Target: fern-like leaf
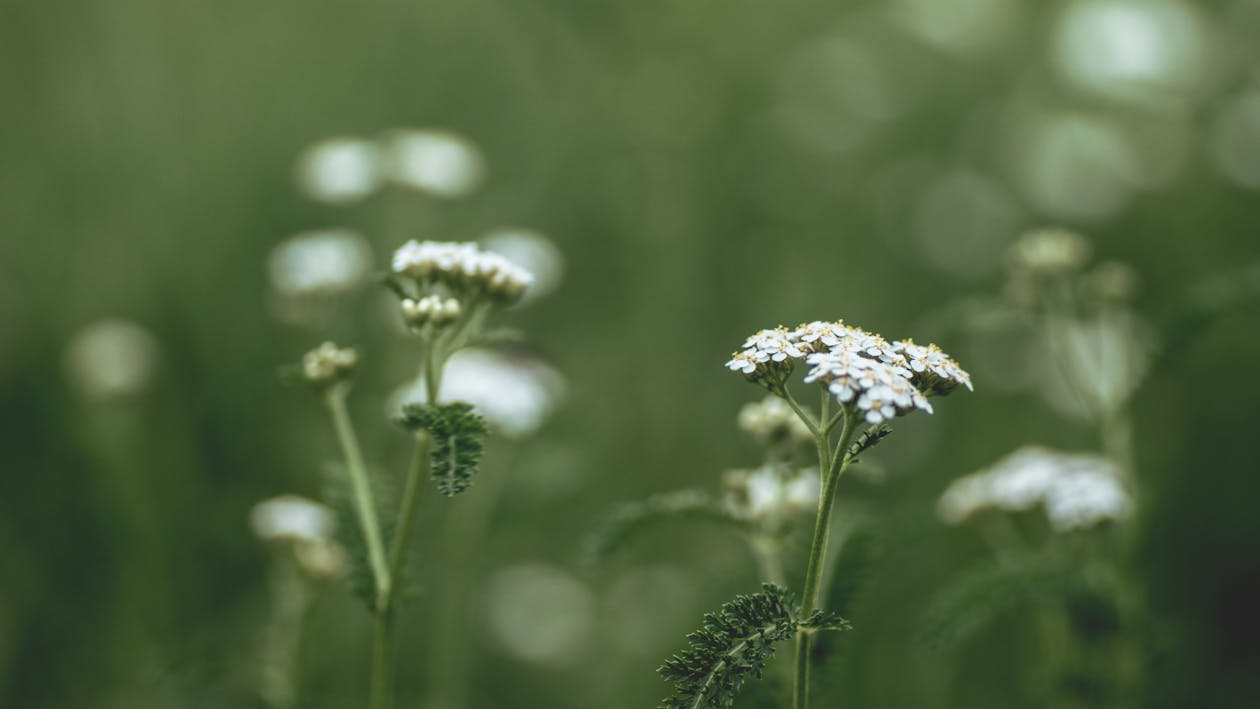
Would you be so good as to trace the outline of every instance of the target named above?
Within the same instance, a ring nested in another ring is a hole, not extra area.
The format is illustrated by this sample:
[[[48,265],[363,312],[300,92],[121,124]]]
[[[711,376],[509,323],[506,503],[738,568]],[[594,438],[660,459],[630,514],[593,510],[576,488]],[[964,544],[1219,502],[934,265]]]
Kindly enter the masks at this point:
[[[808,617],[800,620],[798,625],[802,630],[815,631],[845,631],[853,629],[851,623],[837,613],[820,610],[816,610]]]
[[[656,524],[671,521],[700,521],[727,525],[742,529],[752,529],[752,523],[734,512],[705,492],[697,490],[681,490],[656,495],[641,501],[625,503],[606,516],[584,542],[583,559],[589,565],[598,564],[622,546],[637,533]]]
[[[432,438],[431,455],[431,476],[440,492],[449,497],[464,491],[470,487],[480,459],[487,430],[483,418],[474,412],[471,404],[461,402],[446,404],[410,404],[404,407],[399,424],[413,432],[422,430],[428,432]]]
[[[772,584],[764,584],[762,592],[737,597],[723,605],[717,613],[706,614],[701,628],[687,636],[690,647],[668,659],[658,671],[665,679],[675,684],[675,694],[662,701],[658,709],[732,708],[737,693],[748,678],[762,678],[766,662],[775,655],[774,644],[794,637],[801,626],[795,601],[785,589]]]

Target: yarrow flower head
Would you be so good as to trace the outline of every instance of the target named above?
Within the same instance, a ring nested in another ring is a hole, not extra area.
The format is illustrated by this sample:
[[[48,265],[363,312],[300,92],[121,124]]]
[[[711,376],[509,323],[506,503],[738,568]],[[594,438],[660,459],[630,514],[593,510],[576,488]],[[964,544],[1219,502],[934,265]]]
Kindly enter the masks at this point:
[[[530,273],[497,253],[484,251],[473,242],[441,242],[412,240],[400,247],[393,256],[391,265],[393,273],[411,280],[418,297],[439,286],[452,296],[466,300],[473,300],[483,297],[503,305],[517,301],[534,280]]]
[[[751,381],[759,383],[772,389],[780,385],[791,371],[795,360],[803,359],[807,351],[794,342],[785,328],[780,327],[772,330],[762,330],[748,337],[745,341],[741,350],[733,354],[731,359],[725,364],[729,370],[742,372]]]
[[[358,361],[358,353],[352,348],[339,348],[334,343],[329,341],[306,353],[303,357],[301,365],[301,376],[311,384],[324,386],[346,379],[351,375]]]
[[[891,343],[880,335],[836,321],[816,321],[802,324],[790,331],[783,328],[761,331],[752,335],[725,366],[778,394],[795,360],[803,360],[810,367],[803,381],[824,385],[842,405],[855,407],[870,424],[878,424],[915,409],[932,413],[927,396],[948,394],[959,385],[972,389],[970,377],[956,362],[934,345],[922,347],[909,340]]]
[[[1009,512],[1022,511],[1042,506],[1052,527],[1061,532],[1091,527],[1105,521],[1119,519],[1127,515],[1130,505],[1129,497],[1121,483],[1116,465],[1108,459],[1094,454],[1059,452],[1037,446],[1027,446],[1016,451],[988,468],[955,480],[939,498],[937,509],[942,520],[950,524],[959,524],[984,509],[995,509]]]

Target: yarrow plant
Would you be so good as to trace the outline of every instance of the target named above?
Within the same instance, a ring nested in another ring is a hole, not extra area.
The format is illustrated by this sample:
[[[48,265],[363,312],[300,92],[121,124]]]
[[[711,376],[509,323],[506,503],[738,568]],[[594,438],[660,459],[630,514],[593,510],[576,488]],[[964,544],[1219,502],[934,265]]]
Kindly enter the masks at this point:
[[[688,636],[691,647],[668,660],[658,671],[676,687],[660,707],[730,707],[747,678],[760,678],[778,643],[794,639],[796,650],[792,706],[803,709],[809,705],[809,676],[812,639],[819,631],[848,629],[848,622],[818,606],[838,482],[857,456],[885,439],[895,418],[914,412],[933,412],[929,399],[972,387],[970,375],[936,345],[921,346],[910,340],[894,341],[839,321],[814,321],[789,329],[782,327],[755,332],[732,356],[725,367],[770,393],[769,398],[740,412],[741,427],[767,448],[767,465],[755,470],[727,473],[728,497],[721,506],[697,492],[673,493],[622,509],[594,539],[597,550],[619,540],[625,531],[657,516],[695,516],[739,525],[754,540],[772,540],[771,552],[759,554],[762,575],[769,581],[759,593],[739,597],[706,617],[702,628]],[[798,596],[783,587],[777,558],[784,518],[811,509],[815,512],[804,579]],[[802,383],[818,387],[819,408],[808,411],[793,394],[792,374],[803,369]],[[790,464],[789,450],[801,443],[813,449],[817,462],[803,470]]]
[[[407,558],[424,478],[431,478],[440,493],[452,497],[473,485],[488,428],[471,403],[439,400],[444,371],[453,354],[483,339],[487,319],[493,312],[514,304],[531,284],[531,274],[498,254],[484,251],[475,243],[409,241],[394,253],[386,283],[398,297],[398,316],[416,340],[423,392],[422,400],[403,404],[397,423],[414,438],[413,454],[396,500],[385,500],[371,477],[348,413],[347,402],[354,373],[362,361],[357,351],[327,341],[304,355],[298,369],[300,378],[317,392],[328,411],[344,457],[346,477],[344,490],[358,534],[349,536],[352,559],[360,561],[359,586],[376,621],[370,705],[373,709],[392,707],[394,627],[408,571]],[[381,519],[382,510],[389,512],[388,504],[396,505],[393,514]]]
[[[1139,284],[1135,269],[1119,261],[1089,265],[1093,246],[1080,234],[1061,228],[1042,228],[1023,234],[1008,250],[1004,298],[981,302],[988,326],[1018,326],[1015,333],[1027,338],[1028,369],[1039,374],[1033,381],[1053,408],[1098,430],[1099,448],[1097,452],[1068,452],[1027,444],[982,470],[955,479],[941,494],[936,510],[943,523],[975,529],[990,548],[990,555],[950,580],[928,607],[923,635],[927,645],[940,648],[955,645],[1005,610],[1020,608],[1038,623],[1033,627],[1045,640],[1033,687],[1055,694],[1046,701],[1082,704],[1103,698],[1106,706],[1125,706],[1141,689],[1140,656],[1151,619],[1143,617],[1141,584],[1126,577],[1121,555],[1139,499],[1131,436],[1131,400],[1151,366],[1152,337],[1130,304]]]

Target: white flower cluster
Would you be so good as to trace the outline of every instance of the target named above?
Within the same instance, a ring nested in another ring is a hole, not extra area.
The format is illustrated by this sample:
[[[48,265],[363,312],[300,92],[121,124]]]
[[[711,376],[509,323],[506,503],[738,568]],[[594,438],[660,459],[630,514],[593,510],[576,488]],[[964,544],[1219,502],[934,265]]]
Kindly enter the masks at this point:
[[[441,282],[455,294],[486,295],[501,302],[513,302],[520,298],[534,279],[529,272],[497,253],[482,250],[474,242],[443,242],[410,240],[393,254],[392,269],[395,273],[413,279],[422,286]]]
[[[301,373],[306,380],[314,384],[327,384],[346,377],[352,372],[358,361],[357,352],[352,348],[338,348],[333,342],[325,342],[316,348],[306,353],[303,358]]]
[[[1019,512],[1042,504],[1053,529],[1061,532],[1091,527],[1107,520],[1121,519],[1129,512],[1130,500],[1119,479],[1116,465],[1105,457],[1084,453],[1067,453],[1029,445],[1020,449],[986,469],[955,480],[939,499],[937,509],[942,520],[950,524],[959,524],[985,508]]]
[[[370,268],[371,252],[365,239],[357,233],[345,230],[326,230],[300,234],[279,244],[272,250],[268,261],[272,288],[279,296],[296,298],[335,295],[352,289],[363,280]]]
[[[459,301],[453,298],[444,299],[436,295],[430,295],[418,299],[404,298],[401,302],[402,315],[407,324],[413,327],[422,327],[427,324],[438,326],[445,325],[457,319],[463,310]]]
[[[304,151],[298,162],[298,180],[300,189],[313,199],[335,205],[346,205],[362,201],[389,183],[415,190],[434,197],[450,199],[467,196],[481,185],[486,175],[485,160],[477,146],[462,136],[448,131],[428,129],[398,129],[378,140],[349,136],[331,138],[312,145]]]
[[[955,361],[934,345],[920,346],[909,340],[890,343],[880,335],[836,322],[815,321],[803,324],[792,330],[781,328],[760,331],[748,338],[741,349],[726,364],[728,369],[742,373],[750,380],[771,388],[781,386],[796,360],[804,360],[811,368],[805,378],[806,383],[822,383],[843,404],[856,406],[870,423],[877,424],[913,409],[932,411],[926,396],[947,394],[959,385],[972,389],[970,377]]]
[[[787,440],[800,443],[806,443],[814,441],[812,435],[807,427],[786,402],[776,396],[768,396],[759,402],[750,402],[741,408],[737,419],[740,429],[757,441],[764,444]]]
[[[741,516],[760,521],[775,523],[788,516],[816,509],[820,492],[820,479],[817,469],[806,468],[793,472],[786,471],[777,466],[768,465],[754,470],[729,470],[724,476],[724,483],[727,493],[727,504],[732,511]]]

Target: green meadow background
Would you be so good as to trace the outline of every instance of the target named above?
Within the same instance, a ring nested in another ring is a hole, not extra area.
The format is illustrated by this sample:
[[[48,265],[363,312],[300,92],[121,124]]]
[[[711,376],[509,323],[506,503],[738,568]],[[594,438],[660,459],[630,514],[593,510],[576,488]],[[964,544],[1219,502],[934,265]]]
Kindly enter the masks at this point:
[[[1000,292],[1004,248],[1025,229],[1055,223],[1089,236],[1097,258],[1129,262],[1142,278],[1135,306],[1159,345],[1132,411],[1142,506],[1125,570],[1146,590],[1149,616],[1143,707],[1250,707],[1259,702],[1260,458],[1256,435],[1260,348],[1260,2],[994,0],[770,3],[745,0],[172,1],[7,1],[0,5],[0,707],[259,707],[253,668],[267,611],[268,556],[246,524],[252,504],[279,493],[320,494],[320,465],[338,455],[327,422],[311,394],[282,384],[276,370],[325,338],[362,345],[366,359],[351,405],[373,462],[397,471],[407,447],[383,415],[385,395],[408,374],[408,345],[378,318],[383,295],[367,284],[315,328],[285,324],[270,307],[266,257],[274,246],[297,232],[344,225],[367,233],[378,269],[405,238],[472,239],[506,223],[545,233],[565,255],[565,280],[556,292],[503,318],[567,379],[567,399],[538,435],[524,442],[492,441],[485,466],[502,491],[480,550],[443,548],[437,530],[471,498],[425,500],[422,554],[486,580],[506,569],[540,569],[580,590],[581,614],[567,620],[571,644],[548,656],[522,655],[493,631],[494,583],[470,591],[467,622],[448,623],[472,657],[468,707],[646,707],[668,694],[654,670],[711,608],[759,583],[740,544],[712,529],[675,526],[647,534],[597,570],[580,566],[580,538],[616,503],[679,487],[718,488],[721,470],[756,462],[733,417],[759,393],[721,365],[749,332],[783,323],[840,317],[891,337],[937,341],[971,371],[977,391],[939,402],[935,416],[909,420],[873,455],[889,473],[881,486],[846,480],[840,495],[880,523],[881,551],[837,660],[823,667],[830,707],[1038,707],[1023,680],[1042,650],[1018,611],[1005,614],[949,653],[925,651],[915,640],[934,591],[987,553],[972,529],[942,526],[932,509],[945,485],[1027,443],[1095,450],[1098,433],[1003,374],[1004,342],[958,328],[948,305]],[[455,130],[479,146],[489,168],[484,186],[466,199],[438,200],[392,192],[343,208],[305,199],[293,179],[297,156],[311,143],[337,135],[375,137],[400,126]],[[314,601],[300,658],[302,707],[358,707],[365,693],[370,620],[345,589],[328,588]],[[67,372],[66,347],[78,331],[101,318],[126,318],[151,331],[158,355],[143,393],[104,401],[82,395]],[[443,610],[421,602],[402,616],[399,707],[423,706]]]

